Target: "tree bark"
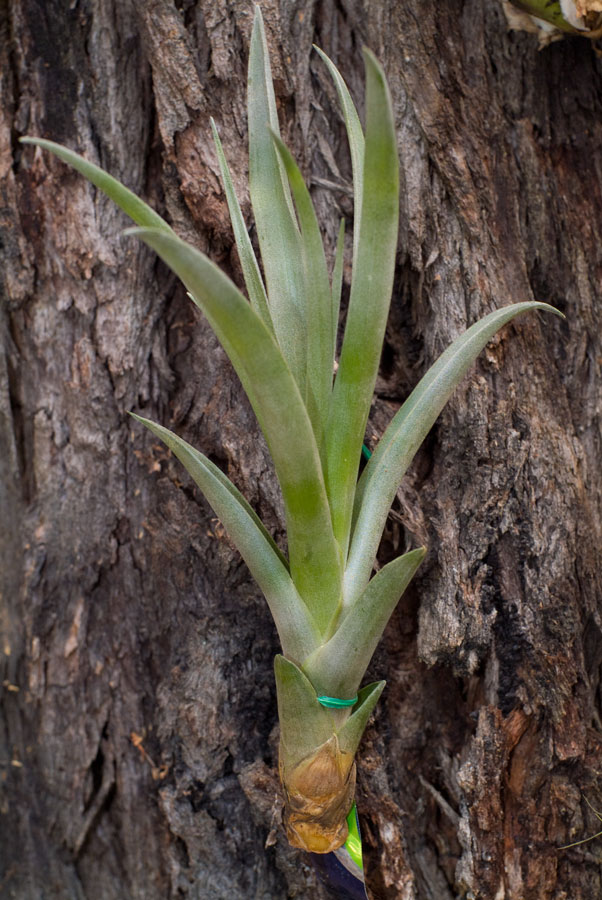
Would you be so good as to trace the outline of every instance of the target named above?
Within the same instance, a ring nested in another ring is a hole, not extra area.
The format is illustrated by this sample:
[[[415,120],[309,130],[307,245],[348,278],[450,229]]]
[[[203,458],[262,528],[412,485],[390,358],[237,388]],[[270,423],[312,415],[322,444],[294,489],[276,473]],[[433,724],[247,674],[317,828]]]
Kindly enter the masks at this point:
[[[27,133],[63,142],[106,168],[168,217],[175,229],[241,281],[209,126],[215,117],[248,222],[245,80],[253,4],[215,0],[4,0],[0,5],[0,244],[3,258],[0,315],[0,618],[0,897],[119,899],[325,897],[305,856],[289,847],[279,824],[276,713],[272,660],[279,647],[266,605],[212,512],[176,461],[125,414],[136,410],[175,430],[225,468],[280,541],[283,535],[282,506],[263,439],[225,355],[178,282],[141,243],[119,235],[128,223],[112,204],[56,159],[16,141]],[[602,894],[598,844],[558,850],[600,830],[589,804],[601,808],[599,687],[601,662],[602,398],[601,212],[602,66],[591,43],[570,38],[538,52],[534,36],[509,32],[499,3],[455,0],[262,0],[283,133],[309,177],[329,250],[333,249],[340,214],[351,220],[350,165],[334,90],[311,45],[314,41],[334,59],[362,107],[361,44],[370,45],[388,72],[398,130],[403,192],[398,267],[386,344],[368,438],[374,440],[405,396],[450,341],[483,314],[511,301],[546,300],[566,312],[566,323],[538,313],[522,316],[491,343],[444,411],[403,483],[379,554],[382,562],[409,546],[427,543],[428,557],[394,616],[368,673],[389,682],[358,756],[358,795],[370,892],[381,899],[589,900]]]

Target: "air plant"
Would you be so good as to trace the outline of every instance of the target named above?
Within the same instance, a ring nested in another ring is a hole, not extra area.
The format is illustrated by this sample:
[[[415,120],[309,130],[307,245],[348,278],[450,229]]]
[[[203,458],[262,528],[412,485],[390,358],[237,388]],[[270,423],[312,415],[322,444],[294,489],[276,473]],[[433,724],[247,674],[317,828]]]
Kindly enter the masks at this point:
[[[569,35],[586,37],[592,40],[598,40],[602,35],[602,3],[598,0],[506,0],[504,7],[511,26],[517,30],[536,31],[540,36],[540,43],[545,44]]]
[[[248,77],[249,185],[263,268],[257,263],[214,123],[213,135],[249,300],[205,255],[178,238],[166,222],[109,174],[66,148],[40,138],[23,139],[55,153],[113,199],[140,226],[125,232],[143,240],[177,273],[214,330],[240,378],[267,442],[284,500],[289,555],[285,556],[235,485],[207,457],[165,427],[134,415],[180,459],[219,517],[267,599],[283,650],[275,659],[280,738],[279,765],[284,792],[287,835],[293,846],[323,854],[344,844],[355,790],[355,752],[385,682],[361,684],[372,654],[399,599],[426,554],[422,546],[372,572],[379,543],[398,486],[415,453],[454,390],[486,343],[501,327],[523,311],[552,308],[541,302],[522,302],[496,310],[472,326],[442,354],[394,416],[358,480],[359,463],[382,347],[393,285],[398,229],[399,185],[395,130],[390,95],[383,70],[371,52],[364,50],[366,76],[365,133],[343,78],[329,59],[318,50],[335,84],[350,144],[355,200],[352,283],[341,351],[334,377],[343,264],[343,222],[331,278],[311,197],[294,158],[281,140],[262,18],[257,9],[251,41]]]

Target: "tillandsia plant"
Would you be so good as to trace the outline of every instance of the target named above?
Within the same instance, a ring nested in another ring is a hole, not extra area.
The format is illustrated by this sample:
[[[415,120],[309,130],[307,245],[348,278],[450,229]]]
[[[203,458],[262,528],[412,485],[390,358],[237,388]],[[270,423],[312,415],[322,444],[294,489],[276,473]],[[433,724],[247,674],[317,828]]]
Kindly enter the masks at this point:
[[[372,654],[399,599],[425,555],[425,547],[412,550],[371,575],[379,543],[394,496],[407,467],[453,391],[483,347],[499,328],[527,309],[553,309],[542,302],[524,302],[498,309],[472,326],[443,353],[394,416],[358,481],[359,462],[382,348],[393,283],[398,229],[399,185],[396,140],[390,96],[383,70],[371,52],[364,50],[366,76],[365,133],[343,78],[329,59],[318,50],[336,86],[351,149],[355,202],[352,284],[338,368],[335,363],[343,265],[343,222],[341,226],[331,278],[311,197],[293,157],[281,140],[262,18],[257,9],[251,41],[248,78],[249,185],[263,268],[257,263],[214,123],[213,134],[249,300],[206,256],[182,241],[156,213],[106,172],[62,146],[37,138],[23,139],[51,151],[78,170],[119,205],[139,226],[126,232],[146,241],[183,281],[192,300],[206,316],[238,374],[267,441],[284,500],[289,556],[284,554],[237,488],[206,456],[162,426],[135,415],[180,459],[223,523],[268,601],[283,649],[275,664],[280,734],[279,767],[284,790],[286,833],[292,845],[323,854],[342,846],[347,836],[346,819],[354,800],[356,749],[385,682],[361,684]]]
[[[570,34],[596,40],[602,38],[602,0],[507,0],[505,6],[508,14],[510,5],[517,10],[519,14],[509,14],[510,27],[532,31],[540,31],[543,44]]]

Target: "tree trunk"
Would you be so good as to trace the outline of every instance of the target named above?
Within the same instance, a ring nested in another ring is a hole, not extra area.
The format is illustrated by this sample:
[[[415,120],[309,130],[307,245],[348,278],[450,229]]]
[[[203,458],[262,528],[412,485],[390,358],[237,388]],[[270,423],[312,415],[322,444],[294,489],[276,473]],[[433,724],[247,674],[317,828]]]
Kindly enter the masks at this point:
[[[144,245],[119,234],[128,223],[109,201],[56,159],[16,141],[24,133],[49,137],[84,153],[141,195],[240,282],[240,275],[208,121],[215,117],[248,221],[245,72],[254,5],[211,0],[5,0],[0,5],[0,245],[3,249],[0,364],[0,628],[0,897],[118,899],[325,898],[306,856],[288,846],[279,824],[276,713],[272,660],[279,647],[266,605],[212,512],[177,462],[125,414],[136,410],[177,431],[225,468],[279,539],[283,536],[282,506],[263,439],[223,351],[174,278]],[[484,313],[509,302],[546,299],[567,314],[566,323],[539,313],[521,317],[489,345],[442,415],[402,485],[381,550],[382,562],[405,547],[428,544],[428,557],[393,618],[368,674],[389,681],[358,760],[358,798],[370,891],[375,899],[589,900],[602,894],[598,844],[558,850],[600,830],[591,806],[602,807],[599,775],[602,734],[598,705],[602,646],[600,548],[602,534],[601,223],[602,65],[589,41],[568,38],[539,52],[533,35],[509,33],[498,2],[421,0],[262,0],[284,135],[308,175],[329,249],[333,247],[340,214],[351,220],[350,164],[334,90],[311,42],[332,56],[362,106],[361,44],[372,47],[388,72],[398,129],[403,183],[397,281],[368,440],[381,433],[399,403],[449,342]]]

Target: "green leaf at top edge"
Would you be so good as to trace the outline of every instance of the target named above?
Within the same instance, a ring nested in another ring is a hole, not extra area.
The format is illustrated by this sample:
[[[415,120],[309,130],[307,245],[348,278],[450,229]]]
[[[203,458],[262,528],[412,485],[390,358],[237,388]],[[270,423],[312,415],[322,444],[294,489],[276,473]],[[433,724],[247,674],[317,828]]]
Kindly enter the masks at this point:
[[[524,12],[539,19],[552,24],[558,29],[566,33],[577,34],[584,33],[572,25],[563,15],[561,3],[556,0],[510,0],[512,5]]]
[[[542,309],[563,317],[562,313],[545,303],[529,301],[498,309],[477,322],[453,342],[428,371],[391,421],[364,470],[357,486],[352,540],[344,578],[344,604],[351,605],[362,592],[368,581],[388,513],[401,480],[418,449],[453,392],[483,348],[499,329],[519,314],[529,310]]]

